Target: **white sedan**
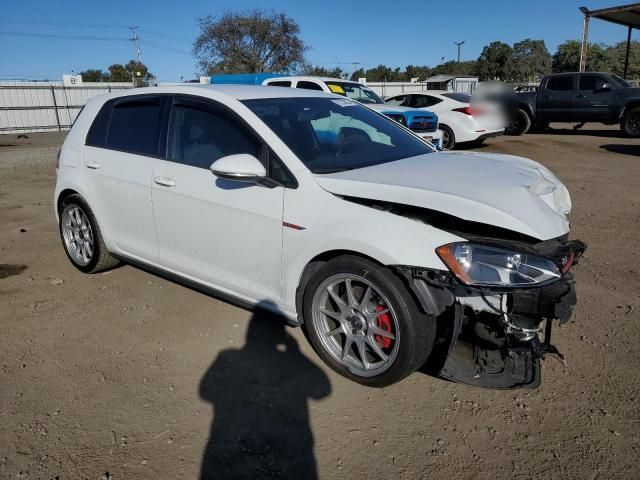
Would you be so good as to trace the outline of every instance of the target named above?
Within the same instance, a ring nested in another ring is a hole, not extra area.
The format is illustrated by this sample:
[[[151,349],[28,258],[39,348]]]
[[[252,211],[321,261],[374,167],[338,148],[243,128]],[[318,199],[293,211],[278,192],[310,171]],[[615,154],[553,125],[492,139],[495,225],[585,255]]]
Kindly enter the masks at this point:
[[[422,91],[420,92],[412,92],[387,98],[386,103],[393,106],[418,108],[433,112],[438,115],[440,124],[439,128],[443,133],[443,149],[453,149],[458,143],[469,142],[480,143],[488,138],[504,134],[504,123],[496,111],[490,111],[487,106],[479,107],[471,104],[471,98],[469,94],[443,91]]]

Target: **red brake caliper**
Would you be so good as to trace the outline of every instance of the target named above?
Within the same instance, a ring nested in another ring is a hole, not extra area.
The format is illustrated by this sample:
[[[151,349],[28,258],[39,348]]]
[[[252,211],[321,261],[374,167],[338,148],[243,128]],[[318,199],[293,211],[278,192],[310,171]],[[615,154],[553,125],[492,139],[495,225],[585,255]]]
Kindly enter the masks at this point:
[[[391,333],[391,320],[388,312],[383,314],[379,315],[377,319],[379,328],[388,332]],[[392,339],[378,335],[373,336],[380,347],[385,349],[391,347]],[[378,305],[375,309],[376,313],[377,312],[384,310],[384,306]]]

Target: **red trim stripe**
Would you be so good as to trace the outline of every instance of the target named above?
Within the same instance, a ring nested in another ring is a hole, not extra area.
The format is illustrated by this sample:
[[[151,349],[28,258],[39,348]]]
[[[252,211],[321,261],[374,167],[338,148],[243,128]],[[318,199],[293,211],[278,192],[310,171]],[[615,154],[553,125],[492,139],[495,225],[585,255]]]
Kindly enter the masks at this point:
[[[282,221],[284,222],[282,222],[283,227],[292,228],[290,229],[299,230],[304,230],[305,228],[305,227],[287,222]]]

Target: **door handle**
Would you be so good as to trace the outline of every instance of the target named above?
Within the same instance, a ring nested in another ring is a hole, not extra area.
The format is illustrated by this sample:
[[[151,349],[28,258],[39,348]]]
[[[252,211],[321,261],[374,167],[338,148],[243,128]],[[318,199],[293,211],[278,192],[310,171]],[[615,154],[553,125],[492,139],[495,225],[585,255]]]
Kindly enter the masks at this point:
[[[173,179],[166,177],[161,176],[157,176],[153,178],[153,179],[156,184],[168,187],[172,187],[176,185],[175,179],[174,181]]]
[[[86,166],[87,168],[95,170],[100,168],[100,164],[99,163],[91,162],[92,163],[87,163]]]
[[[586,98],[585,97],[585,95],[581,94],[578,95],[577,94],[575,98],[580,99]]]

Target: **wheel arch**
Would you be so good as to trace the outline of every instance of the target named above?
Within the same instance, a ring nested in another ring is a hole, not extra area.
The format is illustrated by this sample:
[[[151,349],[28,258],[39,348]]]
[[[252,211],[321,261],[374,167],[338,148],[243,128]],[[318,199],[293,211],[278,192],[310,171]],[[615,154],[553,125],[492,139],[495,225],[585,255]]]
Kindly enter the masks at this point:
[[[633,108],[640,107],[640,98],[636,99],[629,100],[627,103],[626,102],[620,112],[620,119],[624,118],[626,112]]]
[[[82,196],[83,200],[85,196],[83,196],[77,191],[71,188],[66,188],[60,192],[56,200],[56,212],[59,216],[60,214],[62,209],[62,205],[65,199],[72,195],[76,194]]]
[[[381,266],[386,266],[381,261],[369,255],[354,250],[344,249],[333,249],[322,252],[316,255],[307,262],[300,275],[298,281],[295,294],[295,303],[299,324],[304,324],[303,311],[303,300],[306,287],[309,281],[317,271],[321,267],[328,262],[340,256],[347,255],[359,257],[373,262]]]

